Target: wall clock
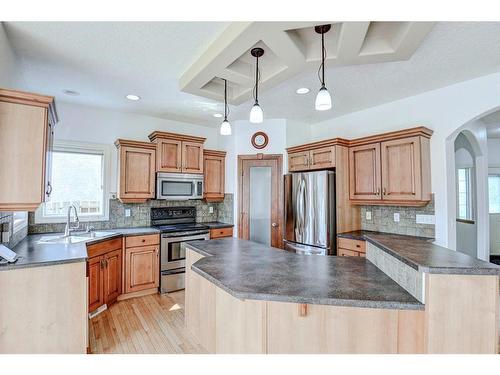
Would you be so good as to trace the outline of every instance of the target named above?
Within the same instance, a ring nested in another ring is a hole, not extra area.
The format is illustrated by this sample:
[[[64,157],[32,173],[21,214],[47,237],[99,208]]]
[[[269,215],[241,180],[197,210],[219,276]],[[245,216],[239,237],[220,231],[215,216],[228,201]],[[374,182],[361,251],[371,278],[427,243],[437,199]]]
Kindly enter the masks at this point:
[[[268,143],[269,140],[267,134],[263,132],[257,132],[252,136],[251,140],[253,147],[257,149],[262,149],[266,147]]]

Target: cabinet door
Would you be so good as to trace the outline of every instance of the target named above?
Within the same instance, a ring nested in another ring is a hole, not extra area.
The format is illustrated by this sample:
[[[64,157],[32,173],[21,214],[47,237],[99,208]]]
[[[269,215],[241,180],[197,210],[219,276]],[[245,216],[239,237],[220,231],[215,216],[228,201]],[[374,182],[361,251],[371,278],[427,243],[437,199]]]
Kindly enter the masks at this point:
[[[90,313],[105,303],[104,292],[104,279],[103,281],[104,273],[104,256],[99,256],[88,259],[88,273],[89,281],[88,288],[89,307],[88,309]]]
[[[159,269],[158,256],[159,252],[157,244],[154,246],[149,246],[130,248],[126,248],[125,253],[125,292],[128,293],[156,287],[159,285]]]
[[[341,248],[340,249],[339,247],[337,256],[356,256],[354,257],[360,256],[360,253],[355,251],[350,250]]]
[[[310,151],[303,151],[305,152],[300,152],[289,154],[288,155],[288,164],[289,172],[301,171],[308,170],[309,168],[309,163]]]
[[[310,162],[309,169],[322,169],[331,168],[335,167],[335,146],[331,146],[318,149],[314,149],[310,151]]]
[[[224,199],[225,185],[225,157],[216,156],[212,156],[204,155],[204,198],[208,201],[221,201]]]
[[[47,134],[45,158],[45,192],[44,201],[49,201],[51,196],[53,187],[52,186],[52,166],[53,152],[54,130],[55,125],[49,121],[47,125]]]
[[[372,144],[353,147],[349,148],[349,155],[350,199],[355,200],[381,200],[381,176],[380,153],[380,143]]]
[[[413,137],[385,142],[381,142],[382,178],[383,200],[420,200],[422,193],[420,146],[419,137]]]
[[[182,141],[182,172],[187,173],[203,173],[203,144],[195,142],[190,142]]]
[[[122,249],[117,249],[106,254],[105,257],[104,282],[104,298],[109,307],[110,304],[116,301],[117,297],[121,294],[122,272]]]
[[[178,140],[162,139],[158,139],[157,142],[157,172],[182,172],[182,142]]]
[[[0,209],[10,211],[21,211],[25,210],[34,211],[45,199],[44,175],[45,171],[45,155],[47,131],[47,109],[40,107],[12,103],[0,102]]]
[[[155,188],[155,150],[135,147],[122,146],[120,156],[120,180],[119,199],[126,201],[139,201],[154,198]]]

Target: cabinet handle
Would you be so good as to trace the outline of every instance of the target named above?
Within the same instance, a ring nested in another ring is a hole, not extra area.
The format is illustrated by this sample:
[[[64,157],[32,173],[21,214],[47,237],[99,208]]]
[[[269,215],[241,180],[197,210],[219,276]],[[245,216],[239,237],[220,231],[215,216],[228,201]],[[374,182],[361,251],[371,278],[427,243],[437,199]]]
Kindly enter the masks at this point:
[[[143,244],[145,242],[147,241],[144,239],[142,239]]]
[[[100,262],[100,268],[103,269],[104,267],[104,260],[103,258]]]
[[[304,156],[305,160],[305,165],[308,166],[309,164],[309,160],[308,156]]]
[[[386,195],[386,188],[384,187],[383,191],[383,195]]]
[[[377,188],[376,195],[380,195],[380,188]]]
[[[49,196],[51,195],[52,190],[52,186],[50,182],[47,183],[47,188],[46,195]]]

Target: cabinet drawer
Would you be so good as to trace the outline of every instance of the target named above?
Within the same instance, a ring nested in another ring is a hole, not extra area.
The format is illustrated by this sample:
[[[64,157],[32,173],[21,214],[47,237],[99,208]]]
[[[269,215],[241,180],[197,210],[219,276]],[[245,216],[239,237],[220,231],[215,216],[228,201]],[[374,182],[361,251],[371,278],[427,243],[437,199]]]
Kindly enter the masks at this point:
[[[347,249],[359,252],[366,252],[366,242],[361,240],[357,240],[342,238],[338,238],[338,247],[340,248]]]
[[[233,235],[233,228],[231,227],[226,227],[228,228],[223,228],[211,229],[210,232],[210,238],[212,239],[217,238],[228,237],[232,237]]]
[[[356,251],[349,250],[341,248],[340,249],[339,247],[337,256],[353,256],[357,257],[360,256],[361,253],[360,253]]]
[[[122,248],[122,238],[118,237],[113,239],[104,241],[97,243],[89,245],[87,247],[88,258],[90,258],[101,255],[110,251],[117,250]]]
[[[160,240],[158,234],[154,234],[152,235],[135,236],[127,237],[125,239],[125,247],[128,248],[142,246],[154,245],[159,244]]]

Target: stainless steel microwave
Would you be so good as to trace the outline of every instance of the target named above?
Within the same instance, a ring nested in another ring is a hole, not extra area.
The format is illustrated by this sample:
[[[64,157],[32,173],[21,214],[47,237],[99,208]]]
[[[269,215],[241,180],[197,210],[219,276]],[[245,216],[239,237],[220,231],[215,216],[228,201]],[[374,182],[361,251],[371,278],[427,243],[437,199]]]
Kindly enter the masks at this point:
[[[191,174],[169,173],[157,173],[157,188],[156,199],[175,200],[202,199],[203,197],[203,174]]]

